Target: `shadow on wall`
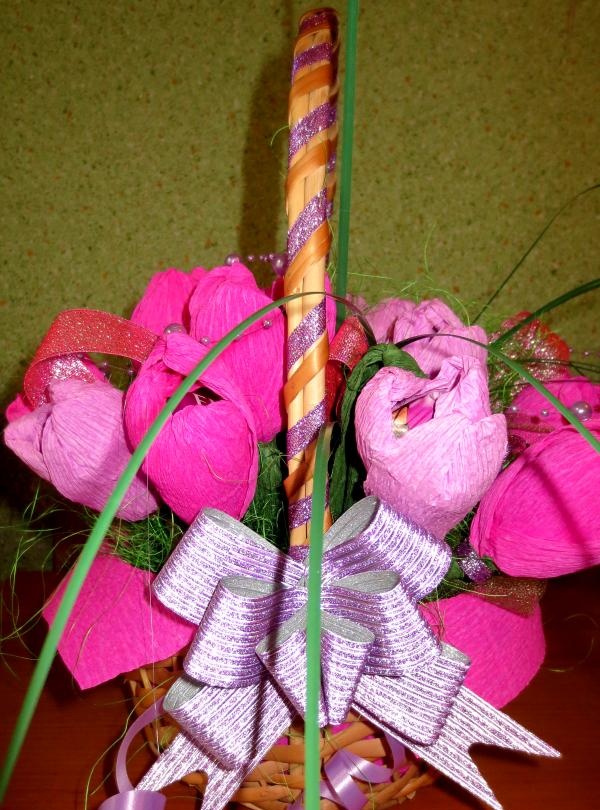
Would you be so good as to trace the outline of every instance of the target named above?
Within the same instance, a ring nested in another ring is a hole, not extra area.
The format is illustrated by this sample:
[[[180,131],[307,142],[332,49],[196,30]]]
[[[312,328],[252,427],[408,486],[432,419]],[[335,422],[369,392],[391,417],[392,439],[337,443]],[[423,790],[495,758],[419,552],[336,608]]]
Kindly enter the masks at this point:
[[[252,93],[242,172],[243,191],[238,246],[238,251],[242,257],[283,250],[285,246],[278,243],[278,226],[285,214],[284,188],[287,163],[283,150],[287,142],[287,99],[289,94],[292,59],[289,44],[295,35],[295,21],[291,0],[287,0],[277,12],[281,17],[281,26],[286,44],[281,53],[267,60],[256,79]],[[259,286],[269,286],[273,279],[270,267],[260,262],[253,267]]]

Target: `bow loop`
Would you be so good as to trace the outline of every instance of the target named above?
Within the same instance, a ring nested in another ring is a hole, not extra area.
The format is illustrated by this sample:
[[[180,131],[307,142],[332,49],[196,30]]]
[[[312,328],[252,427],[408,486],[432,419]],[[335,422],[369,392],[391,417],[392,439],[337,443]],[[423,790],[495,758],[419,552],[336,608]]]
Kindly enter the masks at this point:
[[[255,652],[256,645],[278,623],[291,615],[298,606],[298,599],[289,599],[294,592],[283,589],[281,585],[243,577],[226,577],[219,582],[203,616],[196,634],[184,662],[184,669],[188,676],[208,684],[224,687],[243,687],[259,681],[263,673],[262,665]]]
[[[439,656],[439,644],[402,584],[392,572],[376,572],[371,575],[357,575],[338,580],[335,586],[323,591],[323,607],[341,617],[358,623],[369,629],[376,636],[365,665],[365,672],[382,675],[398,676],[415,670]],[[395,587],[385,587],[396,579]]]
[[[231,689],[198,685],[186,678],[179,678],[171,688],[164,703],[165,709],[205,753],[228,770],[239,768],[250,763],[256,755],[258,742],[256,735],[246,733],[255,726],[256,712],[263,710],[268,701],[271,712],[292,716],[289,706],[274,685],[264,680],[246,687]]]
[[[206,509],[200,514],[183,537],[154,581],[153,589],[161,602],[183,618],[199,624],[219,581],[227,576],[247,576],[268,582],[276,582],[289,588],[299,577],[303,569],[302,565],[277,549],[257,534],[233,518],[215,509]]]
[[[306,705],[306,610],[302,609],[281,625],[271,634],[260,642],[256,649],[256,653],[273,679],[278,684],[299,714],[304,717]],[[321,689],[318,715],[320,727],[327,724],[327,717],[323,693]]]
[[[323,613],[323,629],[321,641],[322,673],[322,680],[325,697],[328,723],[336,725],[344,722],[352,704],[353,697],[364,670],[366,662],[375,641],[375,634],[358,623],[325,613]]]

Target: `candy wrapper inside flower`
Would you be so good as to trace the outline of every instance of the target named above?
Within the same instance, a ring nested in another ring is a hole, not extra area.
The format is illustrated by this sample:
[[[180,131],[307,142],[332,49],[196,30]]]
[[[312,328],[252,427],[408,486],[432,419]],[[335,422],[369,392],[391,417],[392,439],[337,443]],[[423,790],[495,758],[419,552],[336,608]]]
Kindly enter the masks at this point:
[[[417,362],[422,371],[430,377],[438,373],[444,360],[453,356],[467,356],[475,358],[484,366],[487,360],[487,351],[482,347],[468,341],[472,340],[487,344],[487,336],[480,326],[465,326],[460,319],[445,303],[438,299],[425,300],[418,304],[412,301],[397,299],[388,299],[378,304],[366,313],[366,317],[374,333],[378,343],[400,343],[413,337],[430,336],[407,344],[403,347]]]
[[[131,455],[123,430],[123,393],[104,381],[89,383],[76,379],[51,381],[47,391],[47,402],[11,421],[5,430],[4,438],[7,446],[41,477],[51,482],[62,495],[72,501],[101,511]],[[145,476],[139,475],[130,487],[118,512],[119,517],[133,521],[142,519],[157,508],[157,501],[148,487]]]
[[[475,357],[449,357],[443,360],[438,374],[432,379],[423,378],[403,369],[389,367],[381,369],[364,388],[357,400],[355,422],[357,445],[367,472],[364,490],[386,500],[399,512],[406,515],[438,537],[443,537],[473,508],[498,474],[506,449],[506,429],[504,416],[490,414],[486,369]]]

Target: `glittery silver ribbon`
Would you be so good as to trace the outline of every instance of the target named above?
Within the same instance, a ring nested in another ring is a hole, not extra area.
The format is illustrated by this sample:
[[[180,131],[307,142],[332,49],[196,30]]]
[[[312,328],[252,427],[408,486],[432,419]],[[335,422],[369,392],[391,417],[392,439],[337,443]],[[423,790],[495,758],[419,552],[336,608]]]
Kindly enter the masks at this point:
[[[473,742],[485,742],[536,754],[556,756],[555,750],[462,686],[469,660],[457,650],[436,640],[417,609],[417,602],[438,584],[450,563],[450,548],[373,498],[366,498],[343,515],[325,535],[322,569],[322,683],[319,724],[341,723],[350,709],[362,715],[494,808],[501,808],[467,752]],[[155,790],[198,769],[209,776],[202,809],[220,810],[293,720],[305,707],[307,564],[307,548],[295,548],[287,556],[231,517],[209,508],[193,524],[155,581],[155,592],[161,602],[181,616],[200,626],[184,663],[185,676],[177,680],[165,698],[164,707],[183,729],[138,785],[141,790]]]

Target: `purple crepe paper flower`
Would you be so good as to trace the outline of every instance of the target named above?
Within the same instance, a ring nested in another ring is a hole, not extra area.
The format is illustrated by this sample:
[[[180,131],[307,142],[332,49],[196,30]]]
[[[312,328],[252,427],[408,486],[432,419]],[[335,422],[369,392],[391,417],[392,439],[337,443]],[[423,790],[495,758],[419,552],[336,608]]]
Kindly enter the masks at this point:
[[[208,271],[198,268],[189,274],[173,269],[156,274],[149,284],[143,297],[134,310],[131,320],[161,335],[169,327],[174,331],[186,332],[204,346],[210,347],[244,319],[269,303],[272,299],[258,287],[252,273],[239,262]],[[260,322],[246,331],[220,357],[238,390],[238,401],[242,397],[253,416],[258,441],[267,442],[283,429],[285,414],[282,397],[283,386],[285,381],[284,358],[285,326],[283,313],[277,308]]]
[[[546,651],[539,603],[530,615],[521,615],[506,609],[474,594],[463,594],[450,598],[420,605],[420,610],[436,634],[441,640],[454,646],[469,657],[471,662],[464,684],[499,709],[517,696],[529,683],[541,666]]]
[[[433,534],[441,538],[472,509],[497,476],[506,450],[505,416],[490,414],[485,367],[472,357],[453,357],[443,360],[439,374],[432,380],[420,378],[408,371],[392,367],[382,368],[362,391],[357,400],[355,423],[358,449],[366,468],[365,492],[377,496]],[[400,415],[406,416],[406,424],[401,424]]]
[[[258,471],[258,445],[254,419],[239,389],[232,383],[230,370],[224,359],[218,358],[169,419],[150,449],[142,468],[164,501],[186,522],[191,522],[202,508],[211,506],[222,510],[235,517],[243,516],[254,494]],[[124,414],[126,434],[134,447],[139,443],[154,419],[181,382],[192,370],[207,352],[207,348],[186,334],[174,333],[160,338],[127,392]]]
[[[408,338],[441,333],[440,337],[430,337],[407,344],[404,348],[417,362],[422,371],[430,376],[437,374],[441,367],[443,360],[452,356],[471,356],[485,364],[487,360],[487,351],[463,338],[468,338],[487,345],[487,336],[480,326],[465,326],[455,313],[444,303],[438,299],[425,300],[418,304],[411,301],[399,299],[387,299],[372,308],[366,315],[367,319],[373,330],[378,343],[398,343]]]
[[[569,424],[540,437],[504,470],[482,500],[471,527],[470,542],[479,554],[490,556],[502,571],[510,575],[543,578],[563,575],[600,563],[600,511],[597,506],[600,489],[600,455]],[[585,422],[586,427],[600,439],[600,417]]]
[[[48,392],[49,402],[28,412],[14,408],[12,414],[23,413],[7,425],[4,436],[7,446],[41,477],[51,482],[62,495],[72,501],[99,510],[103,508],[131,455],[125,439],[122,417],[123,405],[123,393],[106,382],[87,383],[76,378],[51,382]],[[138,476],[130,486],[117,514],[122,518],[133,521],[142,519],[157,508],[157,502],[148,488],[144,477]]]

